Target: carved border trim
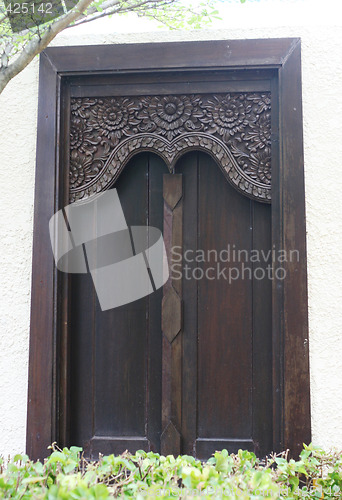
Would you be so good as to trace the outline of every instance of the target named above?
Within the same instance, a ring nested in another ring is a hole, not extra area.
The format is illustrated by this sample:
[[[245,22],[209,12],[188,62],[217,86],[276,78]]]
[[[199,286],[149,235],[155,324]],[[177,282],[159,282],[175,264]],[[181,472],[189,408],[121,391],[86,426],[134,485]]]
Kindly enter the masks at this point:
[[[161,156],[172,172],[179,157],[186,152],[192,150],[202,150],[211,155],[218,164],[231,184],[246,196],[267,203],[271,201],[271,94],[267,92],[235,92],[224,94],[196,94],[83,98],[71,98],[70,130],[70,202],[74,201],[106,189],[113,184],[129,159],[138,152],[151,151]]]
[[[244,195],[269,203],[271,199],[271,186],[266,186],[260,182],[251,179],[238,165],[227,146],[216,137],[203,133],[189,133],[170,141],[155,134],[138,134],[123,141],[115,148],[100,173],[86,186],[73,189],[70,193],[71,202],[84,198],[109,188],[114,184],[127,163],[137,153],[143,151],[150,151],[159,155],[165,162],[170,172],[174,171],[175,164],[184,153],[195,150],[201,150],[211,155],[218,164],[229,182]]]

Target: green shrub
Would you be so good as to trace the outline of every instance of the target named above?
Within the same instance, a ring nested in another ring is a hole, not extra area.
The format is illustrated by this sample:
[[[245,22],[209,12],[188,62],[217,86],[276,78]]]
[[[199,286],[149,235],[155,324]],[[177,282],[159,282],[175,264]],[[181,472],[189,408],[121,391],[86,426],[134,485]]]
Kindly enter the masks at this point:
[[[262,462],[251,452],[239,450],[237,454],[228,454],[227,449],[217,453],[205,463],[189,456],[161,456],[155,453],[139,451],[133,456],[127,452],[121,455],[100,456],[98,462],[89,462],[84,459],[81,448],[75,447],[60,449],[55,445],[51,445],[52,453],[43,463],[30,461],[26,455],[18,455],[6,463],[0,459],[0,498],[49,500],[62,499],[106,499],[110,498],[159,499],[189,498],[196,499],[214,498],[219,499],[301,499],[342,498],[342,461],[341,454],[333,452],[328,453],[312,445],[305,446],[298,461],[288,458],[287,453],[272,455]]]

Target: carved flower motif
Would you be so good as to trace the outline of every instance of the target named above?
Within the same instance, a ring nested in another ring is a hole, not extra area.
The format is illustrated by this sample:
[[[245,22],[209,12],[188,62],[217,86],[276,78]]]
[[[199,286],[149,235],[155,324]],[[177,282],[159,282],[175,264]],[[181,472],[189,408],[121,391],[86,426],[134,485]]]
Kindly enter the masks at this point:
[[[255,113],[260,114],[265,111],[270,111],[271,109],[271,97],[270,93],[265,93],[267,94],[254,94],[248,95],[247,99],[252,102],[253,102],[254,106],[253,107],[253,111],[255,111]]]
[[[247,92],[212,95],[174,95],[137,97],[72,98],[71,103],[70,142],[70,190],[82,198],[83,188],[101,190],[102,183],[107,180],[107,173],[102,171],[112,151],[123,139],[143,132],[144,148],[155,147],[171,160],[174,153],[160,138],[165,136],[169,141],[188,132],[203,132],[207,135],[214,134],[227,144],[238,165],[250,178],[252,183],[256,181],[267,185],[271,185],[271,159],[270,146],[271,126],[270,111],[271,105],[270,92],[258,93]],[[213,153],[221,161],[220,154],[213,147]],[[149,145],[152,140],[159,140],[157,146]],[[194,138],[198,134],[192,134],[188,138]]]
[[[255,153],[251,153],[250,158],[251,168],[246,170],[246,173],[250,175],[252,179],[255,179],[265,184],[270,185],[271,183],[271,158],[269,149],[265,148],[264,150],[259,151]]]
[[[129,136],[138,130],[132,128],[139,123],[134,117],[135,107],[134,102],[127,98],[111,98],[109,99],[99,99],[97,105],[92,110],[92,116],[88,123],[91,128],[97,131],[103,137],[107,137],[112,144],[115,145],[119,142],[120,138],[124,135]]]
[[[84,152],[84,147],[86,146],[85,142],[85,125],[84,121],[78,118],[75,118],[71,120],[70,127],[70,146],[71,150],[72,150],[76,149],[81,151]]]
[[[216,132],[220,134],[225,142],[228,142],[231,136],[243,130],[249,122],[246,115],[250,112],[251,106],[246,103],[244,94],[235,97],[228,93],[226,96],[214,96],[206,102],[207,117],[204,121],[210,124],[209,134],[210,133]]]
[[[84,153],[89,156],[93,154],[97,151],[101,138],[99,137],[92,137],[90,129],[86,127],[86,121],[81,119],[77,117],[73,117],[70,123],[70,151],[77,151],[81,153]]]
[[[85,119],[89,117],[90,113],[89,114],[89,109],[96,104],[97,100],[96,99],[84,98],[73,98],[71,101],[71,115],[77,117],[79,117]]]
[[[155,132],[165,136],[170,140],[179,134],[185,131],[193,131],[201,128],[201,124],[198,121],[198,117],[203,115],[196,106],[199,104],[199,99],[194,96],[157,96],[155,97],[147,97],[142,100],[142,108],[138,116],[143,122],[138,129],[143,132]]]
[[[250,130],[242,134],[242,139],[253,142],[249,150],[253,152],[258,149],[263,149],[266,147],[270,147],[271,127],[270,113],[265,113],[260,116],[256,122],[250,122]]]
[[[71,151],[70,166],[69,174],[70,182],[70,188],[74,189],[89,182],[98,174],[99,170],[98,162],[93,162],[92,164],[90,160],[85,160],[75,151]]]

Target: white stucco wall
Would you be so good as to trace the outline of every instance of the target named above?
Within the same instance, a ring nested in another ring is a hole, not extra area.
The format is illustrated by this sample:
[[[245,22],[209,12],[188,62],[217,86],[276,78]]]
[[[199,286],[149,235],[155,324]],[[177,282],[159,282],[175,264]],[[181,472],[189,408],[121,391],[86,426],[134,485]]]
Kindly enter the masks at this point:
[[[218,26],[224,29],[190,32],[171,32],[156,30],[152,24],[122,19],[119,29],[114,21],[105,21],[101,28],[89,24],[78,30],[67,30],[54,41],[54,45],[155,42],[159,41],[283,37],[302,37],[302,51],[304,130],[308,258],[310,346],[313,442],[326,447],[336,446],[342,449],[342,330],[342,260],[341,216],[342,100],[342,25],[337,11],[327,9],[311,0],[284,0],[281,4],[265,0],[256,5],[233,5]],[[0,303],[0,454],[10,454],[25,450],[27,383],[32,233],[38,81],[38,60],[36,60],[7,86],[0,98],[0,162],[1,174],[0,217],[1,222],[0,259],[1,298]]]

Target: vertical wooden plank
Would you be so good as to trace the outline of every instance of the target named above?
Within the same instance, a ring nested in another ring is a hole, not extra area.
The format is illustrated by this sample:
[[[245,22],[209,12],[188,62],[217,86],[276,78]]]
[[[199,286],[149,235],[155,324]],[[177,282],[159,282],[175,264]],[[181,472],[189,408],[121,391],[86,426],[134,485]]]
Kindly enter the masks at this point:
[[[307,297],[306,244],[304,183],[301,87],[301,53],[300,40],[297,40],[287,58],[280,72],[280,80],[281,98],[280,102],[281,148],[280,152],[281,156],[280,187],[282,199],[282,221],[279,228],[282,232],[283,238],[283,247],[288,258],[285,264],[286,276],[283,286],[283,296],[284,358],[284,446],[289,447],[293,455],[297,455],[302,448],[303,442],[311,442],[310,408]],[[296,250],[298,254],[291,253]]]
[[[94,355],[93,342],[95,310],[94,303],[96,298],[93,283],[90,274],[75,274],[71,276],[68,294],[70,302],[69,331],[69,338],[70,359],[68,375],[70,396],[70,405],[67,409],[70,416],[69,421],[70,431],[67,435],[67,440],[65,444],[81,446],[88,452],[89,442],[93,435],[93,426],[94,400],[93,396],[94,374]]]
[[[56,290],[57,304],[57,309],[56,313],[57,319],[56,350],[56,370],[57,396],[56,422],[57,432],[56,439],[60,446],[66,446],[70,445],[70,416],[71,392],[69,371],[70,367],[70,343],[71,339],[70,330],[70,296],[69,292],[72,276],[66,273],[57,272]],[[61,90],[61,101],[59,118],[61,124],[60,143],[61,147],[56,149],[57,157],[57,162],[59,166],[56,177],[56,184],[59,185],[59,194],[58,207],[63,208],[69,204],[69,180],[70,158],[70,88],[68,80],[62,81]]]
[[[251,201],[252,250],[259,256],[258,260],[252,263],[253,281],[252,300],[253,348],[253,439],[255,451],[259,457],[268,454],[273,447],[273,398],[272,375],[272,284],[273,280],[272,267],[271,224],[271,206]]]
[[[56,210],[56,150],[57,122],[56,118],[58,82],[57,73],[46,54],[41,54],[40,61],[37,147],[35,194],[32,280],[31,322],[29,366],[28,408],[27,419],[27,435],[26,448],[29,455],[33,460],[45,457],[49,454],[47,447],[56,438],[55,418],[54,420],[56,398],[54,378],[55,368],[55,305],[53,293],[56,276],[56,270],[52,253],[48,226],[49,220]]]
[[[162,432],[165,433],[161,435],[161,453],[167,456],[170,442],[170,437],[166,434],[166,430],[170,422],[171,414],[171,368],[172,352],[171,343],[165,334],[162,332],[162,412],[161,416],[162,424]],[[171,262],[172,234],[172,209],[164,200],[163,219],[163,235],[169,267],[172,268]],[[170,277],[163,287],[163,297],[172,287],[171,280]],[[165,316],[162,311],[162,323]],[[163,197],[164,195],[164,179],[163,181]]]
[[[182,381],[182,438],[183,442],[182,449],[183,453],[196,456],[197,418],[197,327],[198,315],[197,294],[198,282],[194,280],[188,280],[183,277],[182,282],[183,296],[183,352]],[[185,154],[177,163],[176,171],[183,174],[183,248],[176,251],[174,273],[175,278],[184,273],[183,267],[186,263],[181,258],[187,250],[197,249],[198,203],[198,153]],[[191,263],[187,264],[192,267]]]
[[[87,274],[73,274],[64,276],[64,283],[68,282],[68,290],[63,289],[64,301],[62,305],[62,317],[67,323],[64,328],[66,332],[62,331],[63,336],[67,335],[67,349],[65,353],[66,359],[62,361],[62,366],[67,366],[67,380],[63,380],[63,376],[61,373],[61,397],[67,398],[68,404],[65,409],[66,415],[62,421],[66,421],[67,427],[65,434],[67,439],[66,444],[79,446],[83,447],[85,455],[89,457],[90,443],[94,433],[95,407],[95,357],[96,351],[95,347],[96,333],[95,325],[96,315],[96,293],[91,276],[88,272]],[[87,221],[93,230],[93,234],[96,235],[97,214],[95,210]],[[69,140],[66,141],[69,147]]]
[[[162,397],[162,349],[161,306],[163,294],[163,288],[161,288],[150,295],[148,301],[149,334],[148,343],[148,354],[147,358],[148,368],[147,420],[147,434],[152,451],[160,452],[160,437],[162,429],[161,415],[162,411],[161,405]],[[155,227],[163,231],[163,174],[168,172],[166,165],[158,155],[149,154],[149,205],[148,222],[150,226]]]
[[[147,360],[148,352],[147,348],[148,338],[148,297],[144,297],[130,303],[111,309],[102,311],[97,300],[96,305],[95,332],[96,336],[95,351],[95,436],[105,436],[118,438],[146,435]],[[136,157],[127,165],[117,182],[116,186],[123,212],[128,226],[147,226],[148,220],[148,154],[143,154]],[[120,442],[118,448],[112,450],[116,453],[120,451]]]
[[[172,274],[164,287],[164,294],[162,308],[163,350],[162,420],[163,430],[161,437],[161,454],[181,454],[181,419],[182,397],[181,391],[182,369],[182,334],[181,303],[182,285],[180,280],[174,280]],[[182,223],[183,212],[182,208],[183,184],[182,174],[164,174],[163,179],[164,213],[164,239],[166,246],[169,265],[171,269],[174,261],[172,247],[182,248],[182,234],[183,230]]]
[[[283,281],[274,276],[272,283],[272,374],[273,396],[273,450],[279,452],[283,450],[284,437],[283,433],[284,427],[284,413],[283,409],[284,405],[284,372],[283,365],[284,361],[283,354],[284,347],[283,330]],[[278,74],[271,80],[271,125],[272,129],[271,142],[272,168],[272,201],[271,210],[272,228],[271,232],[272,238],[272,247],[277,251],[283,248],[283,233],[284,229],[282,219],[282,193],[279,188],[280,182],[280,167],[279,110],[280,91],[279,86],[279,76]]]
[[[183,246],[183,203],[179,203],[174,209],[172,213],[173,218],[172,225],[172,239],[173,247],[177,247],[180,250]],[[182,279],[172,279],[172,285],[174,289],[181,298],[182,296]]]
[[[248,271],[243,271],[243,264],[248,268],[248,256],[251,250],[250,209],[250,200],[238,193],[224,178],[218,166],[210,156],[199,154],[199,202],[198,249],[203,252],[204,263],[196,262],[197,269],[202,269],[203,274],[198,271],[193,279],[198,279],[198,438],[213,440],[212,453],[218,447],[214,440],[252,440],[252,402],[251,398],[252,378],[252,283]],[[228,253],[221,254],[222,250]]]

